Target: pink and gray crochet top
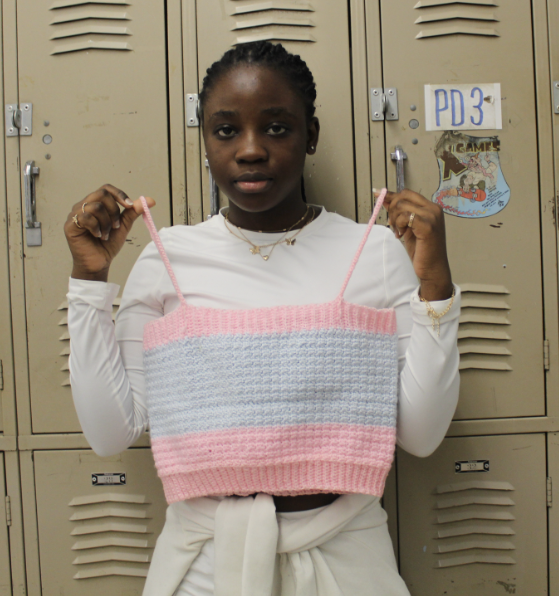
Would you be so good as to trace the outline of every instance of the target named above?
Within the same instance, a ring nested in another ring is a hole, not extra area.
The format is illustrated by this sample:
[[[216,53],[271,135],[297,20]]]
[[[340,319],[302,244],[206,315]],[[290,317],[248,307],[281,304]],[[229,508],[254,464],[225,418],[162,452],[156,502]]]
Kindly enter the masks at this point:
[[[382,193],[338,296],[328,303],[233,310],[189,306],[179,286],[144,200],[144,218],[180,299],[180,306],[172,312],[144,326],[144,360],[151,440],[156,465],[169,503],[202,496],[266,494],[295,495],[318,493],[359,493],[381,496],[394,454],[396,433],[398,364],[395,309],[377,309],[344,301],[345,290],[385,198]]]

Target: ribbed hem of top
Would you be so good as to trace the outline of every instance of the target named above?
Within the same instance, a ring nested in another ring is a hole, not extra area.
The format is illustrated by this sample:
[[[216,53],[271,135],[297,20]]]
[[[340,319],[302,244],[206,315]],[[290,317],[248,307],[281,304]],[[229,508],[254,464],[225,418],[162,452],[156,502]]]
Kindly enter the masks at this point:
[[[209,496],[246,496],[258,493],[263,493],[278,496],[290,496],[319,493],[364,494],[381,497],[383,493],[387,475],[391,466],[375,467],[337,462],[319,461],[279,464],[260,467],[239,467],[210,469],[160,477],[168,504],[188,499]]]

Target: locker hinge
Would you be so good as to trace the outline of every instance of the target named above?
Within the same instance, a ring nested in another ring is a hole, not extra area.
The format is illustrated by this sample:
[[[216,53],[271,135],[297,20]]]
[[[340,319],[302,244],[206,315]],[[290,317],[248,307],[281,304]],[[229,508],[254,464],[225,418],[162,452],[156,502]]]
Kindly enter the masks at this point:
[[[6,522],[7,526],[11,526],[12,525],[11,506],[11,501],[9,496],[6,496],[5,498],[6,518]]]
[[[3,366],[3,363],[1,359],[0,362],[0,390],[3,390],[4,388]]]
[[[549,340],[545,338],[544,342],[543,349],[544,371],[545,369],[546,371],[550,369],[550,363],[549,344]]]
[[[15,136],[28,136],[32,135],[32,111],[33,107],[31,103],[23,103],[18,106],[17,104],[7,104],[5,107],[5,122],[6,136],[10,137]]]
[[[547,477],[546,482],[546,501],[547,507],[552,507],[552,479],[551,477]]]
[[[398,110],[398,97],[396,88],[371,88],[371,120],[376,121],[381,121],[385,120],[390,121],[399,119]]]
[[[186,94],[186,113],[187,127],[199,127],[199,103],[198,94]]]

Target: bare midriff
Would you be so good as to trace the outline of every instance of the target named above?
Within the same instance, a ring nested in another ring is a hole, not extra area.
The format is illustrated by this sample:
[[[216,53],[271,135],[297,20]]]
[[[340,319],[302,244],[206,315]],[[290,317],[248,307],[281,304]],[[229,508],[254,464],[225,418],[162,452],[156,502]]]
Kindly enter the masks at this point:
[[[314,509],[328,505],[335,501],[340,495],[338,494],[327,493],[327,494],[322,493],[320,494],[316,494],[292,496],[273,496],[273,497],[277,512],[291,512],[309,510]]]

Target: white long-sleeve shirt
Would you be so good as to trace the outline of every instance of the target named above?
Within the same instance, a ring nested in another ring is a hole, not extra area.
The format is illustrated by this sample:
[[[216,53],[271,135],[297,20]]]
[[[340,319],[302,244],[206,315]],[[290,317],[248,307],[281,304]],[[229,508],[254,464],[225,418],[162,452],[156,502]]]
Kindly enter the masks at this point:
[[[70,279],[68,324],[71,338],[70,375],[75,405],[83,431],[93,449],[102,456],[118,453],[132,445],[147,428],[148,418],[143,369],[143,328],[145,324],[178,308],[179,301],[156,247],[152,242],[144,250],[132,269],[124,290],[115,326],[111,317],[113,301],[120,287],[110,283]],[[298,234],[294,245],[279,244],[267,261],[249,251],[250,245],[232,234],[227,228],[222,214],[196,226],[176,226],[161,230],[160,235],[183,294],[190,305],[227,309],[240,309],[328,302],[337,296],[366,227],[323,209],[321,214]],[[377,308],[395,308],[397,319],[400,378],[397,435],[399,445],[414,455],[426,456],[434,451],[445,435],[456,407],[459,389],[457,337],[460,297],[458,287],[452,308],[440,321],[440,337],[433,328],[424,303],[420,301],[413,267],[402,245],[386,227],[374,226],[345,294],[345,300]],[[280,235],[243,230],[244,236],[256,244],[269,244],[279,239]],[[448,306],[449,300],[431,303],[439,313]]]

